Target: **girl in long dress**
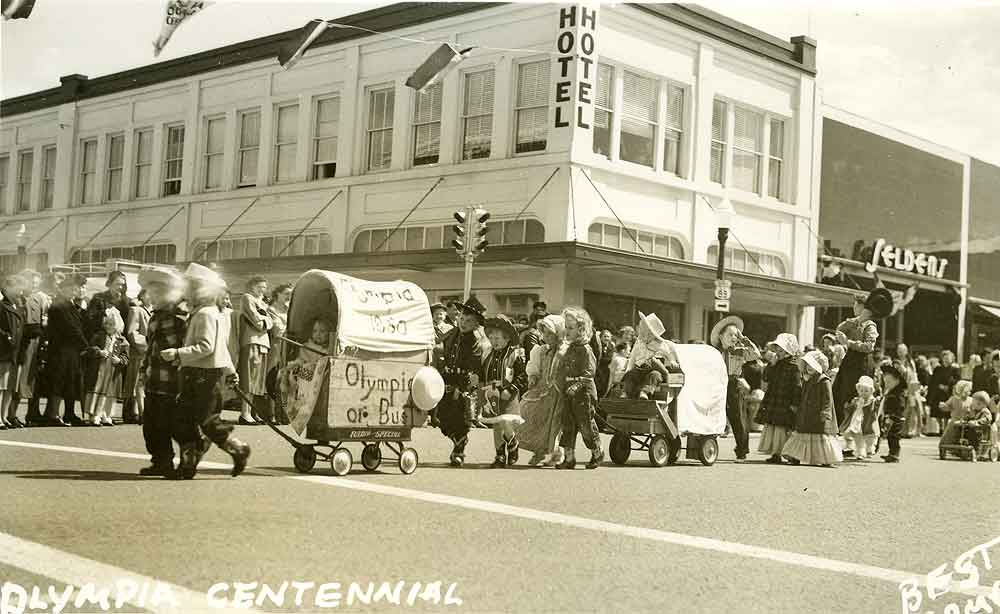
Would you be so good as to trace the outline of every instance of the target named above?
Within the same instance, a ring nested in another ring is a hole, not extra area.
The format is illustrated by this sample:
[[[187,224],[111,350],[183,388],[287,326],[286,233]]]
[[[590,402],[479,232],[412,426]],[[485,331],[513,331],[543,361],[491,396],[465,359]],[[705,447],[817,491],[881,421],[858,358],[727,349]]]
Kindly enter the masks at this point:
[[[565,352],[565,324],[561,315],[549,315],[537,321],[536,326],[542,335],[543,343],[533,348],[526,369],[529,380],[529,389],[522,395],[521,410],[525,422],[518,430],[519,446],[534,453],[528,463],[533,466],[554,466],[564,461],[564,449],[555,445],[561,428],[562,406],[561,382],[558,377],[560,363]]]
[[[793,464],[816,465],[830,467],[843,461],[842,448],[837,436],[837,425],[834,420],[834,402],[830,381],[826,373],[828,369],[828,360],[822,352],[814,350],[805,354],[800,364],[803,379],[802,396],[796,418],[795,433],[789,438],[782,451],[782,455],[793,459]]]
[[[800,351],[798,339],[790,333],[781,333],[767,346],[778,358],[768,371],[768,386],[756,418],[758,422],[764,425],[758,451],[770,455],[765,462],[775,464],[782,464],[782,451],[796,423],[796,415],[802,396],[802,379],[796,362]]]
[[[85,408],[85,413],[90,414],[93,426],[114,426],[111,417],[113,407],[121,392],[122,374],[129,362],[129,345],[123,335],[124,323],[117,309],[112,306],[106,309],[103,321],[103,330],[93,336],[88,352],[91,357],[85,377],[87,394]]]

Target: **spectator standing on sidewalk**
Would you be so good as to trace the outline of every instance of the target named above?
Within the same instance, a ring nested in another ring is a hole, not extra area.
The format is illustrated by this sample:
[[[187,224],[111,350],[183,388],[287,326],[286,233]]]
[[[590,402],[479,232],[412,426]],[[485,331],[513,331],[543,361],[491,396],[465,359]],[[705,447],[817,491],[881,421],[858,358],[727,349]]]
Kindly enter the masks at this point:
[[[15,396],[18,378],[18,366],[20,361],[22,337],[25,325],[25,315],[20,296],[21,292],[20,279],[11,273],[0,278],[0,352],[0,430],[8,428],[18,428],[21,424],[16,417],[16,406],[8,407]]]
[[[267,290],[267,279],[256,275],[247,282],[247,292],[243,294],[240,307],[239,362],[239,375],[245,389],[252,397],[260,411],[265,411],[266,399],[266,379],[268,356],[270,349],[269,332],[273,325],[264,297]],[[255,408],[244,403],[239,423],[246,425],[257,424],[256,420],[262,418]]]
[[[41,353],[44,340],[44,328],[47,321],[47,315],[52,299],[41,289],[42,277],[38,272],[29,269],[21,272],[22,292],[22,303],[25,315],[25,326],[22,338],[21,351],[21,364],[18,371],[17,384],[13,394],[9,416],[15,418],[21,399],[28,399],[28,411],[24,422],[17,420],[18,425],[29,425],[42,423],[42,419],[39,409],[40,391],[38,375],[42,367]]]
[[[128,415],[127,409],[131,408],[137,423],[141,423],[144,412],[145,393],[140,383],[143,362],[147,349],[147,338],[148,324],[151,314],[149,307],[148,292],[144,287],[130,307],[129,315],[126,325],[125,336],[130,348],[129,361],[125,376],[123,416]]]
[[[62,426],[81,426],[85,424],[81,418],[74,413],[74,404],[83,398],[83,366],[80,354],[89,346],[84,327],[84,315],[77,303],[84,291],[86,279],[83,275],[73,273],[64,277],[59,284],[59,296],[50,307],[47,334],[49,342],[48,362],[44,376],[46,381],[49,398],[45,414],[47,424]],[[59,409],[63,407],[63,418],[59,419]]]
[[[271,389],[277,391],[277,375],[284,366],[286,349],[283,339],[287,331],[288,311],[292,294],[292,284],[280,284],[274,290],[268,312],[274,326],[270,329],[270,341],[271,345],[268,362],[268,381],[272,382]],[[281,425],[289,424],[284,400],[279,393],[269,398],[273,404],[273,418],[275,423]]]

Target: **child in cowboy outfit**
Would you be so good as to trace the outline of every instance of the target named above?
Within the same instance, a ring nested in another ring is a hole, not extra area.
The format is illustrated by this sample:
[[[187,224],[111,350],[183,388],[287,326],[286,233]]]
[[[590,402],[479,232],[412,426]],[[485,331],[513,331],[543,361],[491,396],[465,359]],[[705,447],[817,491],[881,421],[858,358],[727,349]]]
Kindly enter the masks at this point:
[[[496,455],[493,467],[503,467],[515,464],[518,458],[518,442],[514,427],[525,423],[520,414],[520,395],[528,386],[524,353],[518,345],[518,336],[513,322],[505,316],[498,315],[486,320],[484,327],[492,346],[484,361],[484,384],[482,388],[481,421],[493,427]]]
[[[585,467],[592,469],[598,468],[605,457],[595,419],[597,392],[594,378],[596,371],[596,359],[588,344],[593,333],[591,317],[584,309],[576,307],[568,307],[563,311],[568,345],[562,365],[563,374],[566,385],[564,398],[563,429],[560,444],[565,449],[565,460],[558,469],[574,469],[576,464],[575,449],[578,431],[583,436],[584,442],[593,454]]]

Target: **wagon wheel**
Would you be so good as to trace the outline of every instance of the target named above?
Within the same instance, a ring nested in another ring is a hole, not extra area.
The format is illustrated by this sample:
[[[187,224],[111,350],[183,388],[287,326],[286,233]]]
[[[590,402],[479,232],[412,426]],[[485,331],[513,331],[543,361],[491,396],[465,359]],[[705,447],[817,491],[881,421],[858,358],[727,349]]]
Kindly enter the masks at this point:
[[[943,448],[939,448],[939,458],[942,460],[946,460],[947,456],[947,451]]]
[[[381,465],[382,458],[381,450],[379,444],[376,443],[372,444],[366,444],[362,452],[361,458],[361,462],[364,468],[368,471],[373,472]]]
[[[353,458],[349,450],[345,448],[338,448],[332,455],[330,459],[331,468],[334,474],[338,476],[346,475],[351,469],[353,462]]]
[[[991,462],[997,462],[1000,458],[1000,449],[996,445],[990,448],[988,456]]]
[[[714,437],[706,437],[701,442],[699,453],[699,459],[703,465],[710,466],[715,463],[718,457],[718,443]]]
[[[631,441],[627,434],[621,433],[615,433],[611,439],[609,447],[609,454],[612,461],[618,465],[625,465],[629,458],[631,451]]]
[[[658,467],[662,467],[667,464],[670,454],[670,447],[667,438],[663,435],[655,435],[652,439],[649,445],[648,454],[651,464]]]
[[[398,463],[401,472],[406,475],[410,475],[416,470],[419,460],[419,455],[415,449],[408,447],[403,449],[400,454]]]
[[[296,447],[293,457],[293,462],[295,469],[301,473],[310,473],[314,467],[317,459],[316,452],[313,446],[309,445]]]
[[[676,464],[677,460],[678,460],[681,448],[681,441],[679,437],[669,440],[669,456],[667,460],[667,464],[670,465]]]

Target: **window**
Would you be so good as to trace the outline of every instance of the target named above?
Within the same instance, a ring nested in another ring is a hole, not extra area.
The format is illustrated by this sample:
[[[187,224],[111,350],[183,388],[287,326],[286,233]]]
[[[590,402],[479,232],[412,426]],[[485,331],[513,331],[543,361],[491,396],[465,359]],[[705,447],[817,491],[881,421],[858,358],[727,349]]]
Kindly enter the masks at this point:
[[[598,223],[593,223],[588,230],[588,242],[592,244],[675,259],[684,259],[684,246],[677,237],[647,232],[633,228],[625,229],[617,225]]]
[[[735,107],[734,113],[733,161],[732,180],[732,186],[742,190],[756,193],[760,192],[761,163],[762,155],[762,136],[763,118],[762,114],[738,107]]]
[[[784,157],[784,121],[776,119],[771,119],[769,128],[770,132],[768,178],[768,188],[767,195],[779,200],[783,197],[782,188],[782,169]]]
[[[673,84],[667,84],[666,110],[664,132],[663,170],[676,175],[680,175],[680,147],[683,130],[684,108],[684,89]]]
[[[18,254],[0,254],[0,271],[16,271],[22,268],[28,268],[37,271],[45,271],[49,269],[48,256],[47,252],[27,254],[25,263]]]
[[[727,105],[722,101],[714,99],[713,104],[710,181],[721,184],[726,180],[724,172],[727,143]]]
[[[314,136],[312,179],[323,179],[336,177],[340,106],[340,98],[330,98],[317,101],[315,137]]]
[[[10,160],[9,156],[2,156],[0,159],[0,215],[6,214],[6,196],[9,179],[9,170]]]
[[[779,256],[752,251],[748,252],[742,249],[727,247],[724,260],[725,268],[733,270],[761,274],[777,277],[786,277],[786,268],[784,262]],[[718,259],[718,244],[708,247],[708,264],[715,264]]]
[[[256,185],[260,134],[260,111],[248,111],[240,114],[239,118],[240,124],[240,132],[238,158],[238,187],[251,187]]]
[[[292,244],[291,242],[297,234],[281,235],[268,235],[217,240],[213,245],[210,241],[198,241],[193,246],[194,257],[204,261],[216,261],[249,258],[270,258],[291,256],[316,255],[330,252],[332,248],[331,236],[326,233],[301,234]]]
[[[611,132],[613,124],[614,74],[613,67],[606,65],[599,65],[597,71],[597,92],[595,98],[595,103],[593,137],[593,149],[594,153],[611,158]]]
[[[550,61],[546,60],[520,64],[518,68],[517,93],[515,111],[515,154],[545,151],[547,145],[549,88],[550,84]]]
[[[16,195],[17,212],[25,212],[31,209],[30,197],[33,163],[33,151],[24,151],[19,154],[18,179]]]
[[[465,87],[463,105],[463,143],[462,160],[487,159],[491,154],[492,129],[494,104],[495,70],[487,70],[465,75]]]
[[[122,199],[122,183],[124,163],[124,135],[115,135],[108,138],[108,155],[106,189],[106,200],[109,202],[117,201]]]
[[[275,182],[283,182],[295,179],[297,156],[298,114],[298,105],[281,106],[277,110],[277,124],[275,148]]]
[[[164,161],[163,194],[165,196],[180,194],[182,172],[184,135],[185,131],[184,126],[172,126],[167,128],[167,138],[166,153]]]
[[[139,198],[148,197],[150,194],[150,179],[152,160],[152,139],[153,135],[152,130],[140,130],[135,132],[135,184],[134,197]]]
[[[97,139],[82,141],[81,153],[80,174],[80,204],[87,205],[97,203],[96,183],[97,149]]]
[[[152,264],[172,264],[176,262],[176,246],[172,244],[147,244],[149,245],[122,246],[74,250],[69,262],[73,264],[96,263],[102,263],[113,258]]]
[[[42,189],[41,210],[53,209],[56,161],[56,146],[48,146],[43,149],[42,170]],[[6,184],[6,179],[3,183]],[[1,212],[3,207],[0,207]]]
[[[436,84],[415,95],[413,125],[414,142],[413,166],[437,163],[439,161],[440,147],[442,92],[442,84]]]
[[[204,159],[204,178],[203,187],[207,190],[222,188],[225,141],[225,118],[213,118],[206,121],[206,141]]]
[[[390,167],[392,158],[393,121],[394,113],[394,88],[389,88],[369,91],[368,125],[367,132],[367,147],[368,157],[367,168],[371,171],[385,170]]]
[[[658,87],[655,80],[624,71],[623,79],[622,114],[621,128],[620,159],[647,166],[653,167],[654,157],[654,137],[656,128]]]
[[[386,241],[392,228],[365,230],[356,235],[353,251],[357,253],[380,251],[408,251],[426,249],[438,249],[451,246],[451,241],[454,237],[451,225],[437,226],[400,228]],[[544,226],[536,219],[523,219],[516,221],[503,221],[491,223],[488,238],[491,245],[506,245],[544,242]]]

